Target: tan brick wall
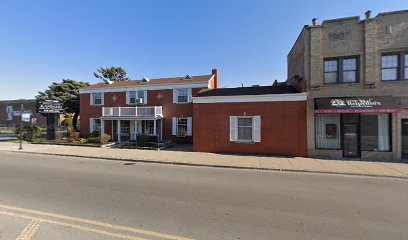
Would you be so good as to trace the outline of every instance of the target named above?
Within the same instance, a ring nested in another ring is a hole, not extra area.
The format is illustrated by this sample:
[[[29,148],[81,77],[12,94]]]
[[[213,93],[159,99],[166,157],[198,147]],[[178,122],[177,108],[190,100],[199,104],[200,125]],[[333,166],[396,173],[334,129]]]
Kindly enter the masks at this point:
[[[299,69],[298,63],[304,60],[304,77],[308,90],[307,114],[308,128],[308,145],[309,153],[315,153],[321,155],[321,151],[315,150],[314,107],[314,99],[325,97],[381,96],[393,96],[400,99],[401,105],[408,110],[408,104],[403,99],[408,97],[408,81],[381,82],[381,53],[408,51],[408,11],[397,12],[380,14],[373,18],[361,20],[356,17],[323,21],[322,25],[304,27],[305,37],[300,40],[304,42],[300,44],[298,38],[293,49],[298,49],[297,45],[304,45],[304,56],[299,56],[298,52],[292,50],[288,56],[288,77]],[[350,56],[359,56],[360,64],[359,83],[324,85],[323,80],[323,58]],[[393,134],[392,138],[393,144],[393,153],[391,158],[398,159],[400,155],[400,134],[398,130],[402,114],[393,114]],[[371,83],[375,83],[375,88],[369,88]]]

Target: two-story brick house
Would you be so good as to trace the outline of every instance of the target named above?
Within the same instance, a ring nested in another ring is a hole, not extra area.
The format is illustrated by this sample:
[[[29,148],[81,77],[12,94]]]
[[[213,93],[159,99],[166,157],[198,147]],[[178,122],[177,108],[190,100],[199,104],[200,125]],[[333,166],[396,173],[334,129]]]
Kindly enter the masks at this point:
[[[300,89],[308,93],[307,107],[308,141],[308,155],[313,157],[356,158],[372,160],[397,160],[403,158],[408,158],[408,10],[378,14],[376,17],[371,17],[371,11],[366,12],[366,17],[362,20],[358,17],[326,20],[319,24],[315,18],[311,27],[305,25],[288,56],[288,77],[287,84],[297,85]]]
[[[218,88],[218,71],[213,69],[211,75],[195,76],[187,75],[183,77],[153,79],[133,80],[111,83],[113,84],[101,83],[86,87],[80,90],[81,126],[81,134],[86,136],[95,131],[108,134],[112,136],[112,140],[118,142],[131,140],[135,140],[137,135],[145,135],[156,136],[161,140],[170,140],[177,143],[192,143],[192,123],[193,111],[192,96],[199,92],[200,90]]]

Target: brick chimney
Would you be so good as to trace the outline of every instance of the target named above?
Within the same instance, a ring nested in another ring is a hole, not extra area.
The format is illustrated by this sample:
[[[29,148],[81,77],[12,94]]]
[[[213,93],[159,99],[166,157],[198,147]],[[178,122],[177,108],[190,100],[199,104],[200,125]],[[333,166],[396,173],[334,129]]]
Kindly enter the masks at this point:
[[[318,25],[318,19],[317,18],[313,18],[312,20],[312,24],[314,27]]]
[[[212,75],[214,75],[214,88],[219,88],[219,76],[218,71],[215,67],[213,70],[212,68]]]

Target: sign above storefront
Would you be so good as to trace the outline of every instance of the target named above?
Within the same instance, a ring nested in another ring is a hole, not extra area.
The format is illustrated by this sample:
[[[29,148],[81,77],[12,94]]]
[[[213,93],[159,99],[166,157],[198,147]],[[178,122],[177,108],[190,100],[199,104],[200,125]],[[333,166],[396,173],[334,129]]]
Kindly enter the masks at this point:
[[[400,112],[400,108],[397,103],[395,98],[391,97],[356,97],[352,98],[327,98],[315,99],[315,113],[393,113]]]
[[[59,101],[49,100],[45,100],[47,101],[40,102],[39,110],[38,108],[39,113],[62,113],[63,111],[63,105]]]

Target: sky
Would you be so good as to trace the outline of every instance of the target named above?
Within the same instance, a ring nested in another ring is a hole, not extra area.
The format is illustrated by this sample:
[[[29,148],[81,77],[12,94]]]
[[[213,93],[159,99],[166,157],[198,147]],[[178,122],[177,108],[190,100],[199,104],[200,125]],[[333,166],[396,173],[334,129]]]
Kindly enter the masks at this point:
[[[321,20],[353,16],[364,18],[364,12],[369,9],[373,11],[374,16],[381,12],[408,9],[408,0],[287,0],[283,1],[267,0],[224,0],[74,0],[66,1],[44,0],[0,0],[0,100],[28,98],[34,98],[38,91],[42,91],[53,82],[59,82],[63,79],[71,79],[93,83],[100,82],[92,74],[100,67],[120,66],[124,68],[131,79],[171,77],[190,75],[207,75],[214,67],[219,70],[221,87],[232,87],[258,85],[271,85],[275,79],[286,81],[287,71],[286,57],[303,26],[311,23],[311,19],[315,17]]]

